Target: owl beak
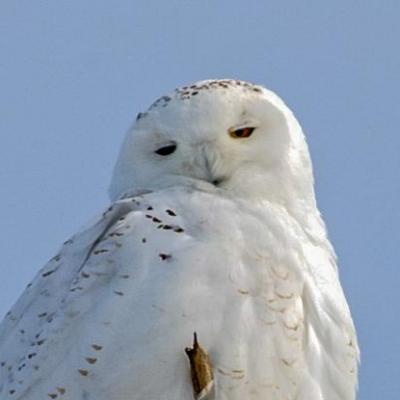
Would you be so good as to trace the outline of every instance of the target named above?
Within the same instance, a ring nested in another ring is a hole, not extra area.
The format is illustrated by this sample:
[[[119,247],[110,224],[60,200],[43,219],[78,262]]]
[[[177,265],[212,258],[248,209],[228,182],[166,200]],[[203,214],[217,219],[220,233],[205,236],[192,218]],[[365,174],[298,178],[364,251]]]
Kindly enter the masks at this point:
[[[213,153],[214,149],[211,149],[207,146],[203,146],[202,155],[205,173],[204,181],[205,180],[215,186],[221,185],[220,184],[223,180],[223,178],[221,177],[216,176],[215,171],[215,156]]]
[[[206,148],[203,148],[203,155],[205,174],[205,180],[210,183],[216,186],[218,182],[218,180],[213,176],[212,169],[212,161],[210,160],[209,153]]]
[[[212,170],[210,161],[208,157],[207,156],[206,152],[204,152],[204,163],[206,175],[206,177],[205,177],[208,182],[213,183],[214,180],[212,174]]]

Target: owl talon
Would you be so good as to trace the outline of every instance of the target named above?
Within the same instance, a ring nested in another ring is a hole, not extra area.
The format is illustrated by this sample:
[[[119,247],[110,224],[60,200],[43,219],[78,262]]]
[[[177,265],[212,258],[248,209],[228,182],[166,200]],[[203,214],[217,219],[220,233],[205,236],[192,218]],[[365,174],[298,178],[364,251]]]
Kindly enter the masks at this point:
[[[196,332],[194,332],[193,346],[192,348],[186,347],[185,351],[189,359],[191,372],[191,378],[194,396],[195,400],[200,400],[211,399],[212,393],[214,388],[214,384],[212,366],[208,354],[199,344]]]

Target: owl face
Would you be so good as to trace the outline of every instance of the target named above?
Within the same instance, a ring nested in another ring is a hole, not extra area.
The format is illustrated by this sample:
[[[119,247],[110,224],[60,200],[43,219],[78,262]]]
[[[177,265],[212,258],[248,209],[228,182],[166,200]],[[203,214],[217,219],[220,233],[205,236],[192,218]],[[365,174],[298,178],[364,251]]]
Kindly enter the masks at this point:
[[[222,80],[218,81],[203,81],[190,86],[175,90],[172,94],[160,98],[144,113],[139,114],[123,145],[119,159],[114,172],[111,194],[114,199],[123,192],[137,188],[151,190],[176,184],[186,180],[197,181],[237,195],[250,196],[273,189],[278,190],[279,182],[274,189],[268,180],[288,179],[283,177],[283,172],[290,167],[290,158],[297,143],[305,143],[300,128],[291,113],[278,97],[264,88],[240,81]]]

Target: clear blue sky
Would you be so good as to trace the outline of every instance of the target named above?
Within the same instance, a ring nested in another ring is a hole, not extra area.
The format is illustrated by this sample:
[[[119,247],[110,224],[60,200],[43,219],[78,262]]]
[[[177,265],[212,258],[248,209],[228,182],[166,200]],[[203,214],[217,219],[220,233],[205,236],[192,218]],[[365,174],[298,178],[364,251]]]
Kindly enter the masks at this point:
[[[400,276],[399,253],[400,135],[400,50],[400,1],[394,0],[343,1],[289,1],[175,0],[161,1],[1,0],[0,7],[0,179],[1,196],[0,219],[0,313],[4,315],[39,267],[56,252],[59,244],[108,203],[106,192],[112,167],[123,136],[137,112],[146,108],[154,99],[177,86],[203,78],[234,77],[263,84],[277,91],[296,113],[307,135],[314,162],[318,199],[340,260],[341,275],[358,330],[362,351],[361,400],[398,399],[400,391],[399,367],[400,347]]]

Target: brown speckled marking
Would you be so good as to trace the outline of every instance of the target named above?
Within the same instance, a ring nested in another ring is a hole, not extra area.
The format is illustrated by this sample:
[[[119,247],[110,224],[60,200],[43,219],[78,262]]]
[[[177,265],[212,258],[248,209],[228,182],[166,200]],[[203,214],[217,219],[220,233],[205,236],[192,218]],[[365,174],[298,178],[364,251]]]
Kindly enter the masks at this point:
[[[58,387],[56,388],[58,392],[62,395],[64,395],[66,393],[66,389],[62,387]]]
[[[282,358],[281,360],[283,363],[285,365],[289,367],[291,367],[295,362],[294,358],[293,360],[290,360]]]
[[[109,250],[105,249],[99,249],[97,250],[96,250],[92,253],[96,255],[103,253],[109,252]]]
[[[116,236],[119,237],[125,235],[121,232],[113,232],[111,233],[107,236],[112,237]]]
[[[54,261],[58,262],[61,258],[61,255],[59,254],[55,255],[50,261]]]
[[[217,80],[211,80],[196,84],[175,89],[171,96],[162,96],[153,103],[150,106],[147,112],[137,114],[137,121],[145,117],[154,109],[167,107],[171,101],[184,101],[189,100],[196,96],[201,92],[218,91],[225,91],[230,88],[238,88],[245,92],[262,93],[262,87],[256,85],[248,82],[229,79],[221,79]]]
[[[85,369],[78,369],[78,371],[80,374],[81,375],[86,377],[87,375],[88,377],[89,371]]]
[[[52,269],[54,270],[50,270],[42,274],[42,277],[47,277],[54,273],[54,271],[55,273],[57,269]]]

